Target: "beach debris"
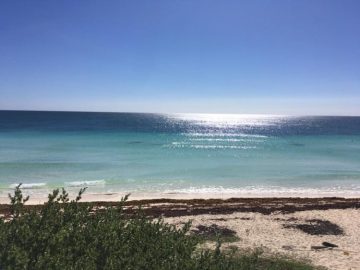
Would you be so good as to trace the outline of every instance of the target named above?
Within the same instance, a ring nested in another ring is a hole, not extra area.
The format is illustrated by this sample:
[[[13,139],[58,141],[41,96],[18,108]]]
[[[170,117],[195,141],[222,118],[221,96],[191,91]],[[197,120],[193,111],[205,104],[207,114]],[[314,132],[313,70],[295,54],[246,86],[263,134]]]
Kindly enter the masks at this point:
[[[236,217],[232,218],[226,218],[228,219],[222,218],[216,218],[210,219],[208,220],[217,221],[221,221],[236,220],[253,220],[249,217]]]
[[[303,223],[299,224],[297,223],[291,224],[287,224],[283,225],[285,229],[286,228],[293,228],[298,229],[304,232],[305,233],[312,235],[343,235],[344,233],[343,229],[336,224],[333,223],[327,220],[313,219],[309,219],[311,220],[306,220],[307,223]]]
[[[330,249],[338,247],[338,246],[329,242],[324,242],[323,241],[322,246],[311,246],[311,249],[317,250],[326,249]]]
[[[260,213],[264,215],[288,214],[301,211],[323,210],[336,209],[360,209],[360,198],[347,198],[349,199],[330,197],[325,198],[241,198],[219,199],[188,199],[190,200],[166,199],[162,198],[149,200],[148,199],[127,201],[125,204],[127,208],[123,210],[127,214],[132,214],[137,211],[139,205],[143,206],[148,205],[143,211],[146,216],[153,217],[173,217],[194,216],[207,214],[216,217],[215,215],[220,215],[225,219],[233,219],[223,216],[235,213]],[[99,201],[91,204],[106,207],[111,206],[115,206],[119,203],[116,201]],[[9,214],[11,210],[9,204],[0,204],[0,214]],[[42,205],[24,205],[28,209],[41,209]],[[277,220],[289,223],[290,221],[280,218],[274,218]],[[100,181],[96,181],[97,184],[104,184]],[[79,184],[84,185],[84,180]]]
[[[243,220],[253,220],[251,218],[247,217],[241,217],[238,219]]]
[[[316,250],[326,249],[329,247],[321,246],[311,246],[311,249]]]
[[[220,240],[223,242],[235,242],[241,239],[237,238],[236,231],[235,231],[225,227],[216,225],[217,224],[213,224],[209,226],[199,225],[194,229],[191,231],[194,235],[202,237],[205,241],[215,241]]]
[[[229,219],[221,218],[213,218],[215,219],[211,219],[209,220],[216,221],[226,221]]]
[[[291,218],[274,218],[275,221],[282,221],[293,222],[298,221],[298,219],[294,217],[289,217]]]
[[[331,242],[323,242],[322,245],[326,247],[333,248],[339,247],[338,246],[338,245],[330,243]]]
[[[236,231],[230,229],[225,227],[219,226],[215,224],[213,224],[209,226],[199,225],[196,228],[196,230],[192,230],[193,233],[197,235],[208,236],[214,236],[218,235],[223,236],[234,236],[236,235]]]
[[[294,250],[295,247],[291,245],[285,245],[281,247],[285,250]]]

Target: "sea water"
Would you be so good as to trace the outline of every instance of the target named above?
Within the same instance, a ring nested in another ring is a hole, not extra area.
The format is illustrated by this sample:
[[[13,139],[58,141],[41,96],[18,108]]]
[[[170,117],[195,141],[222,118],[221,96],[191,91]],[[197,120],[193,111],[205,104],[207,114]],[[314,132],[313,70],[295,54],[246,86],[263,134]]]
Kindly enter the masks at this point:
[[[319,193],[334,196],[346,192],[356,196],[360,195],[360,117],[314,117],[259,115],[184,114],[103,113],[71,112],[0,111],[0,196],[5,196],[19,183],[23,183],[22,187],[33,192],[47,192],[54,188],[64,187],[69,190],[77,190],[81,187],[88,187],[90,192],[124,192],[205,193],[274,194],[297,192],[312,195]]]

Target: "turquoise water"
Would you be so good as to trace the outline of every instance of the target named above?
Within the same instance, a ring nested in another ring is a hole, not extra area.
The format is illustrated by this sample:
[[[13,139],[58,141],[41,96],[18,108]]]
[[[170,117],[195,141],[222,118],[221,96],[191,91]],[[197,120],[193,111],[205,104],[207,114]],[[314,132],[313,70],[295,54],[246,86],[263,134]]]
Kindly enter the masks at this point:
[[[69,189],[77,189],[81,186],[88,186],[91,192],[151,192],[182,193],[231,192],[252,191],[256,192],[300,190],[306,192],[325,191],[334,194],[339,191],[360,192],[360,117],[300,117],[233,115],[194,115],[116,114],[29,112],[0,112],[0,193],[5,194],[18,183],[24,183],[24,187],[35,192],[41,192],[57,187],[65,187]]]

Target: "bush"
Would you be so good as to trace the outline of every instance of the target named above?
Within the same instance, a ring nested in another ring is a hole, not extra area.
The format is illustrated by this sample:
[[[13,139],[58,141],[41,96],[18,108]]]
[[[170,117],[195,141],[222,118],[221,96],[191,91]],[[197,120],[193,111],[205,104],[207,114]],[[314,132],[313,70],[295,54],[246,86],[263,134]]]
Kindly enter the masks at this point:
[[[188,235],[190,223],[179,229],[174,226],[164,223],[162,219],[152,220],[142,215],[141,210],[133,216],[129,217],[123,213],[123,204],[127,196],[115,207],[110,207],[103,209],[95,209],[91,203],[78,203],[85,189],[80,190],[78,197],[74,200],[70,201],[65,190],[56,190],[50,195],[47,203],[38,210],[29,210],[23,206],[29,198],[24,198],[19,185],[15,190],[13,197],[9,195],[11,203],[11,216],[0,220],[0,269],[146,269],[288,269],[312,269],[308,268],[289,268],[290,262],[281,262],[281,268],[277,268],[273,261],[265,264],[256,254],[245,256],[229,256],[220,251],[219,243],[215,251],[197,249],[198,239]]]

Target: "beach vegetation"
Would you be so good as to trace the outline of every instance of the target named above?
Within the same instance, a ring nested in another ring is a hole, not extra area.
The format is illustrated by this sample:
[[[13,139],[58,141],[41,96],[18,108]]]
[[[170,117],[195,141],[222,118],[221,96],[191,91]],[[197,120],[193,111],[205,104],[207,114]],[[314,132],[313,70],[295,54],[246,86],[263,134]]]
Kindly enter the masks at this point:
[[[265,258],[258,252],[242,254],[235,250],[229,251],[221,248],[221,241],[217,241],[216,249],[205,249],[199,248],[200,239],[190,233],[191,224],[187,223],[179,228],[166,223],[161,218],[155,219],[147,217],[142,213],[141,208],[133,214],[129,215],[124,212],[124,203],[127,199],[127,195],[114,207],[100,208],[91,203],[78,203],[85,189],[81,189],[77,197],[73,200],[69,200],[69,195],[64,189],[60,190],[56,189],[48,197],[48,201],[40,208],[28,208],[24,206],[29,198],[24,196],[19,185],[10,197],[10,213],[0,218],[0,269],[4,270],[13,269],[90,269],[169,269],[173,270],[200,269],[208,270],[237,269],[288,269],[306,270],[315,268],[309,265],[285,259]]]

